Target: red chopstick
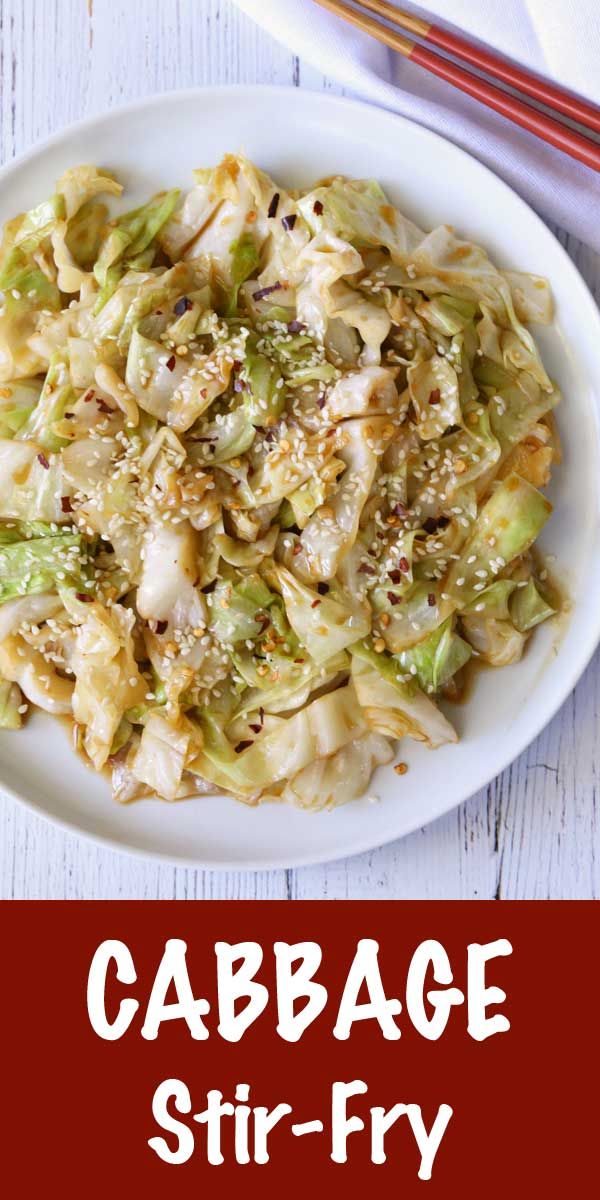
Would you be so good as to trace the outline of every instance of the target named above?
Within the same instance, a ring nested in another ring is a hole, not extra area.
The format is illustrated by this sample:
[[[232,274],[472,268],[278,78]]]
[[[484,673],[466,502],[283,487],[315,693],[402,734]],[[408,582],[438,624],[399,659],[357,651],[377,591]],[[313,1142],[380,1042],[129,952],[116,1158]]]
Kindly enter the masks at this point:
[[[385,0],[359,0],[361,7],[378,14],[398,26],[414,33],[425,41],[480,69],[495,78],[596,132],[600,132],[600,109],[579,97],[571,94],[547,80],[541,78],[485,49],[471,43],[466,39],[404,11]]]
[[[600,143],[594,141],[522,100],[496,87],[485,79],[466,70],[452,60],[436,54],[425,47],[406,38],[394,28],[379,23],[358,8],[351,7],[342,0],[314,0],[320,5],[382,42],[417,64],[436,75],[533,134],[596,171],[600,173]],[[381,13],[385,0],[364,0],[364,6]],[[403,14],[403,19],[410,20],[412,30],[418,24],[431,28],[417,19]],[[386,4],[396,20],[399,10]],[[472,54],[481,53],[471,46]],[[451,37],[440,30],[440,35]],[[596,112],[593,119],[599,119]],[[583,103],[573,99],[573,103]],[[382,14],[388,18],[387,11]]]

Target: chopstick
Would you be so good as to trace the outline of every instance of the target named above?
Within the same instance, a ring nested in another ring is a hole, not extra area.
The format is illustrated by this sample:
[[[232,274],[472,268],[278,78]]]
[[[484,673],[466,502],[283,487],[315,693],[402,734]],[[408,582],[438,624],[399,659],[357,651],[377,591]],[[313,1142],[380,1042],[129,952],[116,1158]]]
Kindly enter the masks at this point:
[[[405,37],[395,29],[382,24],[341,0],[314,0],[320,5],[398,52],[411,61],[431,72],[533,134],[596,171],[600,172],[600,145],[516,97],[503,91],[484,79],[465,70],[458,64]],[[381,11],[383,0],[368,0],[370,8],[377,2]],[[399,11],[392,6],[385,6],[392,10],[394,21]],[[418,19],[410,16],[411,30]]]
[[[499,57],[487,50],[471,43],[466,39],[404,11],[385,0],[359,0],[361,7],[379,15],[398,26],[415,34],[422,40],[428,42],[483,71],[493,77],[587,127],[600,133],[600,109],[582,99],[567,92],[550,82],[531,74],[527,70]]]

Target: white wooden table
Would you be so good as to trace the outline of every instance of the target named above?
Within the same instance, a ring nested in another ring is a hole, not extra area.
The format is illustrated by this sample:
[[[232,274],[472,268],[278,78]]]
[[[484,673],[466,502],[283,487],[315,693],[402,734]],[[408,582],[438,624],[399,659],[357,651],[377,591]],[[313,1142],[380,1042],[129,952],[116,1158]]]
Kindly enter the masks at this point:
[[[600,763],[598,739],[599,657],[548,729],[512,767],[462,807],[409,838],[365,856],[311,869],[254,873],[212,873],[157,866],[94,847],[85,840],[59,832],[0,795],[0,897],[5,898],[376,898],[597,898],[600,892],[600,812],[596,781]],[[227,0],[0,0],[0,100],[1,154],[3,162],[70,121],[157,91],[213,83],[269,83],[342,91],[261,32]],[[600,290],[600,264],[592,252],[565,235],[559,236],[593,288]]]

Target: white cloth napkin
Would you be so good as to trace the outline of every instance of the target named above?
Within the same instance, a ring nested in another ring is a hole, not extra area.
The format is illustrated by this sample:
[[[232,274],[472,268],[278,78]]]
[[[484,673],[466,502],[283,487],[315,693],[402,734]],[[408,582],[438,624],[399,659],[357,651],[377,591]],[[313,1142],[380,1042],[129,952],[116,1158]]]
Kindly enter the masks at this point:
[[[348,92],[396,111],[436,131],[465,148],[498,173],[540,213],[600,251],[600,176],[403,58],[316,5],[312,0],[235,0],[239,7],[300,57],[343,84]],[[428,0],[427,9],[402,1],[402,7],[464,33],[600,104],[600,0]]]

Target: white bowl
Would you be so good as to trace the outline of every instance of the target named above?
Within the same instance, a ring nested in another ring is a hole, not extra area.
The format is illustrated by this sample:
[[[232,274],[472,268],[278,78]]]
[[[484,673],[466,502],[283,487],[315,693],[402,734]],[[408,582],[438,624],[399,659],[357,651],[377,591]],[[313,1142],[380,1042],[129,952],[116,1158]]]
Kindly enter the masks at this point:
[[[362,852],[415,830],[461,802],[506,767],[545,726],[574,687],[600,639],[599,429],[595,388],[600,351],[600,313],[570,258],[532,210],[484,166],[444,139],[397,116],[363,104],[300,90],[227,86],[163,95],[73,126],[1,170],[1,221],[50,195],[54,182],[67,167],[86,161],[112,169],[126,186],[125,203],[131,207],[156,190],[173,185],[189,186],[191,169],[216,162],[224,152],[241,150],[286,185],[305,185],[330,173],[377,177],[397,204],[424,228],[449,222],[470,239],[482,243],[501,266],[530,270],[550,278],[556,301],[556,325],[536,332],[549,373],[557,380],[565,396],[558,417],[565,453],[562,467],[556,470],[550,494],[556,509],[544,535],[543,549],[555,555],[573,603],[570,617],[537,630],[521,664],[481,674],[469,702],[453,711],[460,743],[431,752],[409,741],[401,749],[410,771],[400,779],[389,767],[379,771],[369,789],[380,803],[361,800],[331,812],[312,814],[270,804],[254,810],[226,798],[201,798],[171,805],[149,800],[122,808],[111,800],[107,781],[86,768],[71,750],[64,726],[37,714],[22,731],[0,737],[0,785],[52,821],[117,848],[188,865],[240,869],[297,866]]]

